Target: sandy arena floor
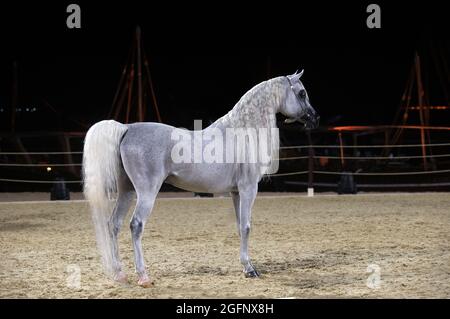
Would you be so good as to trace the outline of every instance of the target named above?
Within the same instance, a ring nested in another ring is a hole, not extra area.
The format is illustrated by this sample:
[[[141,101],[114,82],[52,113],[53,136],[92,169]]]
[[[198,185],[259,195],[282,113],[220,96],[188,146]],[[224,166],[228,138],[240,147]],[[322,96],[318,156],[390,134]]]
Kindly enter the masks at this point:
[[[373,297],[377,298],[450,297],[450,193],[423,193],[419,194],[397,194],[340,196],[320,195],[310,198],[303,196],[273,197],[258,197],[254,209],[250,251],[255,265],[263,275],[258,279],[245,279],[239,263],[239,242],[230,198],[198,199],[159,199],[146,229],[143,242],[148,269],[155,282],[154,288],[144,289],[136,286],[129,228],[124,226],[120,241],[122,257],[132,283],[126,287],[112,283],[102,274],[89,213],[85,201],[0,203],[0,298],[162,298],[251,297],[262,298]],[[366,272],[370,264],[376,272]],[[372,279],[372,285],[367,285],[368,278]]]

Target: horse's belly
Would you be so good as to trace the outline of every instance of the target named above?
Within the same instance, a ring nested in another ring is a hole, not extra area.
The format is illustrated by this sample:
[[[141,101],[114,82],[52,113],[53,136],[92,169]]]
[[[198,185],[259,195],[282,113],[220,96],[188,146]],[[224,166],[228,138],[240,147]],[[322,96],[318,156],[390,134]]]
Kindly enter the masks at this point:
[[[193,192],[216,193],[229,192],[235,190],[235,186],[233,182],[233,178],[231,173],[232,169],[231,165],[225,164],[210,165],[200,164],[186,164],[184,165],[180,165],[174,169],[165,181],[167,183],[182,189]]]

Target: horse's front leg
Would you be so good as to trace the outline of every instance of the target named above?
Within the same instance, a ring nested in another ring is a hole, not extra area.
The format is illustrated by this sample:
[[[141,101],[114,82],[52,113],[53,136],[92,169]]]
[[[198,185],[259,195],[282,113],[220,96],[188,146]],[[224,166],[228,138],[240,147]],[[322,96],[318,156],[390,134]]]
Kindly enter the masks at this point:
[[[240,201],[239,192],[231,192],[231,194],[235,211],[236,220],[237,226],[238,235],[240,236]]]
[[[239,221],[240,231],[240,261],[244,268],[244,273],[246,277],[258,277],[259,274],[251,262],[248,251],[248,244],[251,226],[251,212],[253,204],[257,194],[257,184],[252,184],[240,188],[239,191],[240,207],[239,211],[240,215]]]

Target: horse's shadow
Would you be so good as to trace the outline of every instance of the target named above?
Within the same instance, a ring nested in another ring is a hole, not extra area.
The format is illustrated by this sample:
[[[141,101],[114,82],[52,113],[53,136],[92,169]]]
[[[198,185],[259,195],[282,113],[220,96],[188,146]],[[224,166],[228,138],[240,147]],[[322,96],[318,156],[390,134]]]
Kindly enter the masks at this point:
[[[323,266],[324,262],[322,258],[316,257],[318,258],[296,258],[292,260],[286,260],[282,261],[276,260],[269,260],[261,262],[255,262],[254,265],[256,268],[262,275],[267,274],[278,274],[290,272],[297,270],[306,269],[317,269]],[[223,276],[232,275],[236,273],[235,267],[230,268],[228,267],[213,266],[207,265],[201,265],[203,266],[194,267],[184,271],[183,272],[184,275],[212,275]]]
[[[0,232],[6,231],[13,232],[25,230],[29,229],[40,228],[46,225],[42,224],[36,223],[23,222],[19,223],[12,223],[8,222],[6,223],[0,223]]]
[[[282,260],[284,261],[276,260],[271,260],[260,262],[255,263],[256,268],[260,271],[261,274],[268,274],[266,273],[274,274],[288,272],[295,270],[310,269],[318,269],[324,266],[324,262],[322,258],[314,257],[310,258],[297,258],[289,260]]]

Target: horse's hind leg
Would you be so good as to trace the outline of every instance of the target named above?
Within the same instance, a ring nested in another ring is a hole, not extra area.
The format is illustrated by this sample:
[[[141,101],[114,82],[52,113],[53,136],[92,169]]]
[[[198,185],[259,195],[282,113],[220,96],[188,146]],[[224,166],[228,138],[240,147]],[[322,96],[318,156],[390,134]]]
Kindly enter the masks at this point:
[[[150,279],[147,273],[144,260],[142,248],[142,236],[146,222],[151,214],[157,194],[158,193],[164,178],[152,177],[139,179],[139,182],[135,186],[137,194],[137,204],[130,223],[130,226],[133,244],[135,259],[136,271],[138,275],[138,284],[144,287],[150,287],[153,283]]]
[[[134,189],[126,174],[123,170],[119,179],[118,190],[118,196],[116,204],[112,214],[109,221],[109,227],[110,235],[112,239],[112,256],[113,262],[114,280],[123,283],[127,283],[127,278],[126,274],[122,270],[122,266],[119,253],[118,244],[118,235],[122,226],[125,217],[131,205],[134,195]]]

